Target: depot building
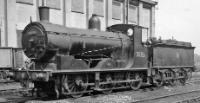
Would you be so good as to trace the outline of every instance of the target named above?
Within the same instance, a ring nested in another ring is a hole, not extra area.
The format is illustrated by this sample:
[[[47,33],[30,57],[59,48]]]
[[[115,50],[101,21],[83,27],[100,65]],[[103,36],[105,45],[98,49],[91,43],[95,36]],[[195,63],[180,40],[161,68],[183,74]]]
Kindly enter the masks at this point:
[[[143,27],[143,32],[151,36],[155,36],[155,7],[157,4],[157,2],[150,0],[0,0],[0,47],[21,47],[21,33],[25,26],[32,21],[39,21],[39,17],[38,8],[40,6],[46,6],[50,7],[50,22],[53,23],[62,25],[68,27],[87,29],[88,27],[88,22],[92,14],[96,14],[99,18],[101,22],[101,30],[104,31],[107,29],[105,28],[114,24],[119,24],[121,23],[138,25]]]

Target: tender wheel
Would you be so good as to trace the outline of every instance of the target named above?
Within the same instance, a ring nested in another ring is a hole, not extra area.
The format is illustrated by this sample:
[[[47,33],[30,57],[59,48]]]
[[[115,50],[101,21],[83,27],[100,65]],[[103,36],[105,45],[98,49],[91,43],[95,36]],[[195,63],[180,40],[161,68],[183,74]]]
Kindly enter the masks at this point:
[[[3,80],[4,78],[2,72],[0,72],[0,80]]]
[[[88,86],[87,87],[88,79],[87,75],[81,75],[83,76],[78,75],[80,76],[69,76],[67,79],[67,76],[65,77],[64,82],[64,89],[68,91],[68,92],[72,97],[77,98],[81,97],[86,91]]]
[[[108,94],[112,92],[114,85],[112,82],[113,81],[111,75],[107,74],[108,75],[102,75],[101,79],[102,77],[101,82],[105,83],[107,84],[102,84],[98,87],[101,89],[103,89],[102,93],[103,92],[104,94]]]
[[[128,83],[131,89],[136,90],[137,90],[141,87],[142,83],[142,79],[140,75],[138,74],[140,73],[128,73],[128,78],[126,79],[130,80],[134,80],[136,81],[132,81]]]
[[[153,79],[153,82],[155,86],[160,87],[162,86],[164,82],[163,77],[163,73],[162,72],[158,72],[158,74],[157,72]]]
[[[191,80],[192,76],[192,70],[188,70],[187,73],[187,80]]]
[[[175,86],[176,84],[176,80],[172,79],[170,81],[169,79],[169,83],[171,86]]]
[[[7,79],[7,75],[5,71],[0,71],[0,80],[4,80]]]
[[[180,85],[185,85],[186,81],[186,79],[184,78],[182,78],[178,81],[182,84]]]
[[[185,85],[187,78],[187,72],[183,70],[181,70],[179,74],[179,75],[183,77],[184,78],[180,78],[179,81],[181,84],[181,85]]]
[[[21,82],[20,80],[20,85],[24,88],[29,88],[30,86],[30,81],[28,80],[22,80]]]
[[[176,78],[175,80],[176,76],[176,73],[172,71],[170,71],[170,77],[174,78],[169,80],[169,84],[172,86],[175,86],[176,84]]]

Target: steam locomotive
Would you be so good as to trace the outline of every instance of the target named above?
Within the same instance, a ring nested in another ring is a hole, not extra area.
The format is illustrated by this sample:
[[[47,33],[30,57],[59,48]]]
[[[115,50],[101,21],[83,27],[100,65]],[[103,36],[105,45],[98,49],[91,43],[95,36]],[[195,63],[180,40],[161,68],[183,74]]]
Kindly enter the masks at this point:
[[[48,22],[48,17],[40,15],[42,20],[38,22],[32,22],[25,27],[22,36],[22,44],[24,52],[35,64],[28,70],[20,70],[14,71],[16,81],[17,80],[31,80],[34,84],[33,91],[39,96],[41,93],[58,98],[62,95],[69,95],[73,97],[79,97],[86,93],[94,91],[100,91],[104,93],[109,93],[116,89],[129,88],[136,90],[140,88],[143,83],[150,84],[157,86],[161,86],[165,83],[174,84],[178,82],[184,84],[191,74],[194,69],[194,47],[188,42],[184,42],[173,40],[164,40],[151,38],[144,42],[142,40],[142,27],[136,25],[122,24],[113,25],[107,28],[107,31],[100,31],[100,21],[95,15],[90,19],[89,28],[88,30],[83,29],[71,28],[55,24]],[[40,7],[40,13],[48,15],[48,7]]]

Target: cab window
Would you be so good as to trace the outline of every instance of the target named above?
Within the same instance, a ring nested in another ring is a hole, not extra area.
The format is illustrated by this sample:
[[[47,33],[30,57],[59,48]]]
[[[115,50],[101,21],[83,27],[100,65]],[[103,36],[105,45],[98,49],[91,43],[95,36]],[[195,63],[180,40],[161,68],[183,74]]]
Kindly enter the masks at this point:
[[[143,26],[142,31],[142,43],[146,43],[148,39],[148,28],[144,28]]]

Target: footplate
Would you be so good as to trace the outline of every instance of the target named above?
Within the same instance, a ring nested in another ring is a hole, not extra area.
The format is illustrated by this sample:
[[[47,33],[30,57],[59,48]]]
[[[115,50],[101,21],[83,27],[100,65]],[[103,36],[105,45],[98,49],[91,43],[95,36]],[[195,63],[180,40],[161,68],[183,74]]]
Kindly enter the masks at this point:
[[[51,71],[47,71],[35,70],[28,70],[30,71],[23,70],[19,70],[17,71],[13,71],[14,75],[14,79],[18,81],[20,80],[24,80],[37,81],[49,81],[49,79],[52,75]]]

